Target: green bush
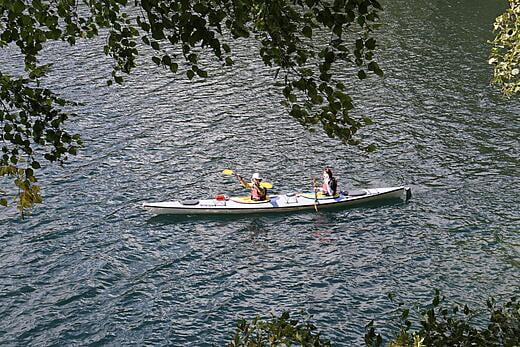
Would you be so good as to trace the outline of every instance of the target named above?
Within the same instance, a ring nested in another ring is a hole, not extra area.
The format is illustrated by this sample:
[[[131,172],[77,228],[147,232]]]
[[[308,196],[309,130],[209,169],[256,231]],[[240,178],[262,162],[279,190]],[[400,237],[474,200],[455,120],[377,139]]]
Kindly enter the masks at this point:
[[[487,300],[487,307],[489,311],[489,318],[486,325],[473,322],[478,315],[465,304],[462,308],[459,304],[448,305],[440,294],[439,290],[435,290],[434,297],[430,305],[419,311],[420,324],[413,324],[410,314],[410,309],[404,308],[401,303],[398,310],[400,314],[398,319],[400,327],[394,338],[390,340],[388,346],[395,347],[399,346],[406,347],[411,346],[415,347],[426,346],[497,346],[516,347],[520,346],[520,303],[514,296],[503,306],[498,305],[494,299]],[[383,346],[383,338],[376,332],[373,320],[366,327],[365,340],[366,346]],[[418,326],[414,330],[412,326]]]
[[[308,321],[301,321],[298,319],[291,319],[289,312],[283,312],[279,318],[274,316],[268,320],[264,320],[259,317],[254,318],[251,322],[241,319],[238,321],[236,331],[233,338],[228,345],[230,347],[246,346],[250,347],[273,346],[314,346],[318,347],[331,346],[330,341],[323,339],[315,326]]]
[[[391,338],[387,338],[389,347],[462,346],[489,346],[520,347],[520,302],[513,296],[508,302],[501,306],[492,298],[486,301],[489,317],[485,323],[475,321],[477,317],[484,318],[466,305],[447,303],[444,296],[436,289],[431,303],[416,311],[405,307],[402,303],[398,303],[396,321],[399,327]],[[283,312],[280,317],[273,316],[269,319],[264,320],[257,316],[250,323],[242,318],[238,321],[235,333],[227,347],[296,346],[332,346],[331,342],[323,338],[315,325],[307,320],[291,319],[289,312]],[[364,339],[366,346],[379,347],[384,345],[383,338],[376,330],[374,321],[367,323]],[[394,295],[389,295],[390,299],[394,302]]]

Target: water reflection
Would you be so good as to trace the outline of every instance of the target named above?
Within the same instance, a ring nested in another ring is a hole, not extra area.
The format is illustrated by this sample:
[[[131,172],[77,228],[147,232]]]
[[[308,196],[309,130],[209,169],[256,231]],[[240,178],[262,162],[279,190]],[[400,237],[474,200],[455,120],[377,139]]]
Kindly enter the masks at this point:
[[[380,147],[371,156],[341,145],[320,133],[308,134],[279,107],[280,97],[272,87],[272,74],[247,48],[237,52],[243,59],[235,70],[210,70],[211,80],[190,82],[148,66],[136,72],[124,87],[107,88],[102,83],[111,65],[94,45],[77,45],[65,57],[61,47],[48,47],[48,62],[58,60],[47,82],[58,85],[63,97],[78,98],[86,104],[77,110],[81,116],[70,126],[83,134],[86,145],[76,160],[42,172],[45,203],[23,222],[16,213],[0,211],[1,264],[0,307],[4,325],[0,340],[7,345],[94,344],[224,345],[228,340],[236,318],[304,308],[314,311],[318,327],[338,345],[362,345],[364,326],[370,318],[384,317],[392,307],[385,295],[391,291],[401,293],[404,299],[417,302],[430,297],[432,287],[440,287],[448,297],[464,302],[479,302],[484,297],[512,294],[520,280],[518,257],[518,207],[518,137],[520,106],[516,101],[502,99],[488,84],[491,72],[486,63],[488,31],[500,5],[493,3],[412,2],[400,0],[386,3],[385,26],[378,41],[385,78],[350,85],[358,113],[372,116],[377,123],[359,135]],[[296,213],[267,216],[150,216],[141,207],[142,201],[160,201],[221,193],[238,194],[244,190],[219,175],[223,168],[232,167],[241,172],[263,171],[281,192],[309,190],[309,174],[326,165],[333,167],[342,189],[411,184],[415,197],[407,204],[400,202],[344,210]],[[0,53],[0,65],[7,66],[13,59]]]

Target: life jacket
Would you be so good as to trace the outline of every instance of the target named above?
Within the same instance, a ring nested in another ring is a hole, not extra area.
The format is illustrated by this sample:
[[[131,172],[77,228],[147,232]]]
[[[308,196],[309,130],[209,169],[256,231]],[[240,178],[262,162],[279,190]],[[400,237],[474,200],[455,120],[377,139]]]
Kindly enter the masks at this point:
[[[267,194],[267,189],[258,185],[252,184],[251,189],[251,194],[250,196],[251,200],[259,201],[264,200],[266,200]]]

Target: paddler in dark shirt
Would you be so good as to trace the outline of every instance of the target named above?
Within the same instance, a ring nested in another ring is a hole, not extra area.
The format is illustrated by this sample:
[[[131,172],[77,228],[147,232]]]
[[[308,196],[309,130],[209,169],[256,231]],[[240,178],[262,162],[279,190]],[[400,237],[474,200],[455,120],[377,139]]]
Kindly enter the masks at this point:
[[[329,196],[335,196],[337,191],[337,182],[335,178],[333,176],[332,169],[328,167],[326,167],[323,172],[323,182],[322,187],[321,189],[323,194]]]

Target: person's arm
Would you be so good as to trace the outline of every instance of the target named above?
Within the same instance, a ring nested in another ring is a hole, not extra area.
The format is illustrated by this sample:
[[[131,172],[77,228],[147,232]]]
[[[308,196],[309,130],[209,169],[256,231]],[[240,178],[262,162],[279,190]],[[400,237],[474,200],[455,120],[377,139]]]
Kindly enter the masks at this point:
[[[260,186],[257,188],[260,190],[261,194],[260,194],[264,200],[267,198],[267,188]]]
[[[243,176],[237,175],[237,179],[238,178],[241,185],[245,188],[250,189],[251,187],[250,183],[246,182],[242,177]]]

